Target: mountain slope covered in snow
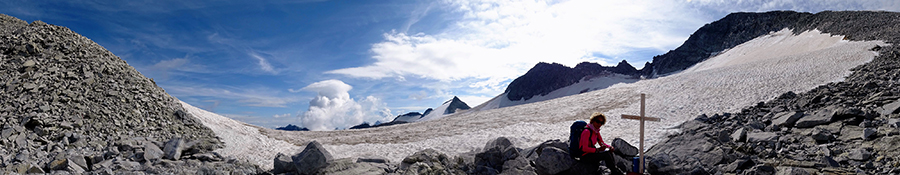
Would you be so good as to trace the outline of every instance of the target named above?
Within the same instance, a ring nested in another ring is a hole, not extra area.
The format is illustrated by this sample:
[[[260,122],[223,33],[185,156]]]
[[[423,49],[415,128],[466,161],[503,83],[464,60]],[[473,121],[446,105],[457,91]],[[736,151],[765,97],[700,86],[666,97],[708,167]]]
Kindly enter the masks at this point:
[[[574,120],[585,120],[590,113],[603,112],[610,116],[617,116],[621,114],[637,114],[639,93],[648,93],[648,115],[663,118],[662,122],[649,123],[647,140],[650,145],[660,141],[668,133],[679,132],[671,128],[699,114],[737,111],[746,106],[770,99],[788,91],[803,92],[825,83],[840,81],[852,68],[870,61],[877,54],[869,50],[883,42],[860,42],[839,40],[842,36],[833,36],[813,31],[797,36],[785,31],[774,35],[804,40],[809,38],[813,42],[831,42],[819,44],[820,48],[769,58],[764,61],[751,61],[736,65],[703,67],[703,71],[685,72],[655,79],[643,80],[634,83],[615,85],[605,89],[539,102],[497,109],[464,113],[451,117],[422,122],[412,125],[399,125],[355,131],[311,132],[289,132],[265,130],[266,135],[298,144],[302,144],[315,139],[334,152],[336,157],[363,157],[373,155],[382,155],[396,161],[416,151],[431,148],[450,154],[458,154],[478,149],[489,140],[501,136],[512,138],[516,146],[527,147],[547,140],[567,138],[569,124]],[[611,117],[609,124],[602,129],[605,138],[621,138],[636,144],[637,132],[634,128],[637,122]],[[780,40],[759,39],[763,43],[749,44],[744,48],[736,48],[731,50],[753,50],[758,46],[779,44]],[[838,38],[838,40],[818,39],[823,38]]]

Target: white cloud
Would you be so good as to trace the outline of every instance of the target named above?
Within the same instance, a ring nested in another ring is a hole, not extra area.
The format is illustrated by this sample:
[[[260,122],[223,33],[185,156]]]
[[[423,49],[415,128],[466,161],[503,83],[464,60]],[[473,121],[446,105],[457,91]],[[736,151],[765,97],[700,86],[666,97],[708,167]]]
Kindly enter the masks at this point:
[[[286,113],[284,114],[277,114],[273,115],[273,118],[282,118],[291,116],[290,113]]]
[[[890,0],[744,0],[740,1],[718,0],[692,0],[687,2],[697,5],[704,6],[705,9],[716,10],[727,13],[730,12],[742,11],[759,12],[777,10],[790,10],[815,13],[827,10],[875,10],[900,11],[900,1]]]
[[[299,117],[303,126],[312,130],[332,130],[336,128],[347,128],[365,122],[385,121],[391,119],[393,115],[386,105],[377,98],[372,96],[368,96],[358,101],[350,98],[349,92],[353,87],[339,80],[332,79],[318,82],[309,85],[301,89],[306,91],[317,92],[317,96],[309,102],[309,109]]]
[[[371,49],[375,62],[369,65],[328,71],[327,73],[348,75],[354,77],[379,79],[389,77],[413,76],[447,82],[471,78],[481,80],[471,84],[477,88],[502,89],[508,81],[522,74],[538,62],[558,62],[571,66],[584,61],[600,62],[605,65],[612,65],[623,59],[615,57],[637,49],[666,51],[678,47],[692,31],[709,21],[695,17],[698,13],[683,10],[685,5],[676,3],[643,1],[611,1],[577,0],[561,2],[530,1],[524,2],[461,0],[444,2],[440,7],[465,15],[449,28],[433,34],[409,34],[395,31],[384,34],[385,41],[373,45]]]
[[[299,101],[297,97],[279,95],[277,92],[267,88],[212,88],[193,86],[182,86],[166,86],[166,91],[174,96],[181,97],[209,97],[226,99],[238,102],[239,103],[244,106],[265,107],[287,107],[287,104]]]
[[[248,53],[251,57],[255,58],[258,62],[260,69],[266,72],[274,74],[277,74],[277,70],[276,72],[273,67],[270,65],[266,59],[259,55],[251,52],[252,53]]]

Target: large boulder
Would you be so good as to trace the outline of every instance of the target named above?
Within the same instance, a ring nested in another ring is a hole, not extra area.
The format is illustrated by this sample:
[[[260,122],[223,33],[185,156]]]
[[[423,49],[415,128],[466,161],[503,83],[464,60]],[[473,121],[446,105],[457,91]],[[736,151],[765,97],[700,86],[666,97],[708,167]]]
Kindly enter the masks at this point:
[[[537,175],[535,168],[531,165],[529,160],[523,156],[520,156],[516,158],[505,162],[504,162],[502,170],[500,174],[505,175],[505,174],[512,175]]]
[[[794,126],[796,123],[804,114],[803,112],[794,111],[791,111],[787,112],[782,112],[775,115],[775,119],[772,121],[772,125],[777,126]]]
[[[831,122],[834,116],[836,111],[836,107],[830,106],[815,111],[808,115],[805,115],[796,122],[795,127],[802,128],[807,128],[814,127],[819,125],[826,124]]]
[[[294,165],[296,169],[299,174],[314,174],[320,169],[326,166],[333,158],[331,154],[317,141],[309,142],[303,151],[291,157]]]
[[[465,171],[460,170],[457,164],[460,160],[453,160],[445,154],[429,148],[415,153],[403,159],[397,171],[398,174],[465,174]]]
[[[746,140],[747,136],[747,134],[746,129],[742,128],[738,128],[740,129],[735,130],[733,134],[730,135],[731,138],[733,142],[742,142]]]
[[[880,111],[879,111],[882,116],[888,116],[892,114],[896,114],[896,113],[900,112],[900,100],[890,103],[885,105],[880,108]]]
[[[353,158],[344,158],[335,160],[329,163],[315,174],[328,175],[351,175],[349,174],[358,175],[377,175],[388,174],[387,170],[374,165],[374,163],[362,162],[353,161]]]
[[[291,157],[282,153],[278,153],[274,159],[273,162],[274,163],[272,172],[275,174],[278,174],[290,172],[295,172],[297,171],[296,167],[293,163],[293,161]]]
[[[165,155],[164,155],[166,159],[175,160],[179,160],[181,156],[182,152],[186,147],[184,139],[180,138],[181,137],[171,138],[168,142],[166,142],[164,149]]]
[[[776,142],[779,137],[778,133],[772,132],[754,132],[756,133],[751,133],[747,134],[747,141],[752,143],[755,142]]]
[[[476,154],[475,161],[476,166],[482,166],[494,169],[495,170],[502,170],[504,163],[507,161],[515,159],[521,156],[519,152],[512,144],[510,140],[504,137],[500,137],[487,143],[484,148],[484,152]]]
[[[615,147],[615,153],[622,156],[629,157],[634,157],[638,155],[639,153],[639,149],[634,146],[628,143],[624,140],[620,138],[615,138],[612,143],[611,146]]]
[[[685,134],[670,138],[663,142],[658,143],[648,150],[646,154],[648,160],[648,172],[653,174],[654,172],[666,174],[666,173],[675,174],[688,173],[694,170],[694,167],[710,167],[716,165],[725,160],[725,154],[724,150],[714,143],[714,139],[708,138],[702,133],[697,133],[693,134]]]
[[[164,151],[160,149],[157,145],[149,141],[144,141],[143,144],[144,151],[143,158],[147,161],[154,162],[159,160],[162,159],[165,153]]]
[[[540,174],[556,174],[567,170],[573,166],[576,162],[576,160],[570,156],[567,152],[559,148],[553,147],[544,147],[541,151],[541,153],[535,161],[535,167]]]

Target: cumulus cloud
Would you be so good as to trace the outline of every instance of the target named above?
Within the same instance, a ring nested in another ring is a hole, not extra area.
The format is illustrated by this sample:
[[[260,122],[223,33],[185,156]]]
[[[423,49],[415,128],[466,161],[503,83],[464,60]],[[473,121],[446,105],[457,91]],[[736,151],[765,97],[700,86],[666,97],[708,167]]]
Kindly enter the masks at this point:
[[[393,31],[384,35],[384,41],[372,45],[371,52],[375,62],[369,65],[333,70],[326,73],[347,75],[353,77],[379,79],[389,77],[419,77],[447,82],[472,78],[481,80],[472,84],[478,88],[500,89],[510,80],[522,74],[539,62],[558,62],[571,66],[584,61],[600,62],[605,65],[611,65],[623,59],[616,57],[634,50],[655,50],[661,52],[674,48],[681,44],[694,29],[709,21],[695,17],[698,13],[690,11],[680,11],[684,5],[676,3],[643,1],[610,1],[576,0],[561,2],[541,1],[514,2],[486,0],[444,1],[439,7],[463,15],[450,28],[429,34],[422,33],[414,34]]]
[[[376,97],[368,96],[358,101],[350,98],[349,92],[353,87],[339,80],[332,79],[318,82],[308,85],[300,90],[315,92],[318,95],[309,102],[309,109],[299,117],[301,122],[306,128],[313,130],[332,130],[338,128],[347,128],[365,122],[386,121],[391,119],[392,115],[390,110],[386,108],[386,104]]]

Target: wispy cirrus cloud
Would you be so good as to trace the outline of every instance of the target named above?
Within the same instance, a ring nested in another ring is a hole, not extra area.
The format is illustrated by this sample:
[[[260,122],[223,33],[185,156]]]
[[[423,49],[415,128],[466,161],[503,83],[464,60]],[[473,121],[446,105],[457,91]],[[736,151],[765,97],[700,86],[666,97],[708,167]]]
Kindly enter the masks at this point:
[[[232,100],[243,106],[264,107],[288,107],[288,104],[300,101],[301,99],[295,96],[286,96],[283,94],[279,94],[278,91],[262,87],[241,87],[219,88],[214,88],[197,85],[195,86],[188,85],[184,86],[168,86],[166,89],[167,92],[175,96],[182,97],[208,97],[212,98]]]

